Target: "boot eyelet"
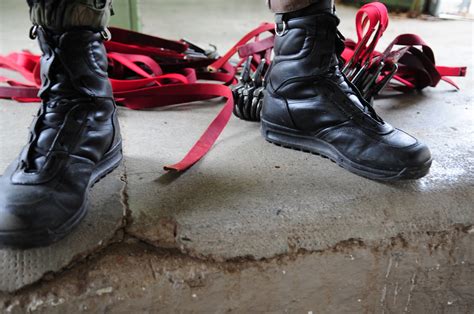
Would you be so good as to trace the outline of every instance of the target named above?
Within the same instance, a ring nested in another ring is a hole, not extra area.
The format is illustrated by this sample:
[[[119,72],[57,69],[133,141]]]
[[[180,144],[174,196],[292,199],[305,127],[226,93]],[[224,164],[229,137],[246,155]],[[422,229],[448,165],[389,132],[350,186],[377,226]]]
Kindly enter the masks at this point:
[[[282,21],[282,26],[283,24],[282,30],[279,29],[279,26],[277,22],[275,25],[275,33],[280,37],[284,36],[288,31],[287,27],[287,23],[284,21]]]
[[[108,28],[104,28],[100,33],[102,37],[105,41],[110,41],[112,37],[111,33]]]
[[[35,24],[36,25],[33,25],[30,29],[29,34],[29,38],[33,40],[35,40],[37,38],[37,34],[39,26]]]

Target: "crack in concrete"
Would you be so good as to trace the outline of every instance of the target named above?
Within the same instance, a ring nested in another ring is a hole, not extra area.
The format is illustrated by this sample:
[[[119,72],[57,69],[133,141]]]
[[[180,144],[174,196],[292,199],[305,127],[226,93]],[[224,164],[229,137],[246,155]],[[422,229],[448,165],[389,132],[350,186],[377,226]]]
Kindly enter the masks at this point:
[[[122,228],[124,232],[127,227],[131,225],[132,221],[132,212],[130,208],[129,202],[128,185],[128,175],[125,156],[124,158],[123,163],[123,173],[120,179],[124,184],[122,189],[121,192],[121,201],[123,208]]]
[[[224,270],[233,271],[244,269],[253,265],[265,264],[274,261],[279,261],[285,258],[292,261],[302,256],[317,254],[337,253],[351,251],[360,248],[369,248],[375,253],[384,253],[392,248],[397,247],[407,248],[410,240],[402,235],[389,239],[391,241],[379,241],[375,243],[369,243],[365,242],[360,239],[350,239],[339,242],[335,245],[322,250],[309,251],[305,249],[300,249],[286,254],[282,254],[269,258],[256,259],[251,256],[239,257],[221,261],[216,260],[211,257],[195,256],[191,255],[176,248],[166,248],[158,247],[148,242],[123,232],[120,240],[108,241],[107,244],[87,255],[82,255],[82,258],[74,261],[70,264],[57,272],[48,274],[44,276],[36,282],[22,288],[12,293],[0,293],[0,296],[14,296],[32,291],[46,282],[54,280],[64,275],[70,270],[81,265],[87,265],[93,260],[106,255],[113,250],[122,246],[143,247],[147,250],[162,256],[171,256],[182,259],[184,258],[199,262],[204,262],[213,265],[220,265]],[[469,235],[469,231],[473,226],[471,225],[465,226],[457,225],[447,231],[431,232],[424,232],[430,239],[433,244],[436,240],[443,241],[448,233],[451,237],[453,242],[465,235]],[[443,248],[443,245],[437,245],[435,250]],[[414,233],[413,238],[416,239],[419,235]],[[410,300],[407,300],[406,307],[409,307]],[[414,287],[409,288],[411,292]],[[429,242],[425,244],[429,247]],[[152,272],[156,271],[152,268]]]
[[[73,258],[72,262],[57,272],[46,274],[36,282],[21,288],[13,293],[0,293],[0,296],[5,295],[16,295],[39,286],[44,282],[60,278],[63,274],[77,266],[88,263],[92,259],[106,254],[112,249],[113,245],[143,245],[149,249],[159,254],[171,255],[180,258],[186,257],[196,261],[205,262],[213,264],[227,264],[230,268],[234,269],[246,263],[264,263],[281,259],[287,257],[293,260],[303,255],[345,252],[349,250],[354,250],[358,248],[369,248],[375,252],[384,252],[389,249],[398,245],[405,248],[409,246],[409,240],[402,234],[389,239],[388,243],[382,240],[374,243],[368,243],[358,238],[352,238],[341,241],[330,247],[320,250],[309,250],[302,248],[295,248],[285,253],[274,256],[270,258],[264,258],[258,259],[253,256],[244,256],[223,260],[188,250],[185,251],[177,247],[163,247],[152,242],[145,238],[139,237],[131,233],[127,230],[133,222],[132,211],[129,204],[128,183],[126,161],[124,158],[123,167],[123,172],[120,179],[124,184],[120,195],[123,208],[123,216],[121,222],[112,237],[103,244],[87,252],[82,253]],[[426,231],[426,235],[430,237],[430,241],[426,243],[431,253],[451,243],[461,234],[468,234],[472,233],[473,225],[454,224],[450,230],[440,231]],[[387,278],[391,270],[387,270]],[[407,303],[407,307],[409,306],[410,298]],[[150,271],[154,272],[153,267]]]
[[[415,272],[412,277],[410,281],[411,284],[410,287],[407,299],[407,301],[406,305],[404,309],[404,313],[408,313],[410,304],[412,300],[412,294],[416,285],[416,283],[417,273]]]

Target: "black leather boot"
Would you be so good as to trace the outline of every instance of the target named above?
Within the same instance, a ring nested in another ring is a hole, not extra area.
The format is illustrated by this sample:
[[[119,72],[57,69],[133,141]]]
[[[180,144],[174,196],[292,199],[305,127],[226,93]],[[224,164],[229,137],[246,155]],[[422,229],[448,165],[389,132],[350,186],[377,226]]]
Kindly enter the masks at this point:
[[[42,51],[41,66],[42,87],[40,91],[42,102],[40,109],[30,129],[29,141],[17,159],[9,166],[0,180],[0,246],[24,248],[47,245],[64,237],[76,226],[86,214],[89,189],[99,180],[118,166],[122,158],[120,130],[116,116],[116,109],[107,73],[107,59],[101,33],[87,30],[73,30],[59,34],[54,34],[39,27],[37,33]]]
[[[267,140],[276,144],[321,155],[330,159],[342,167],[356,174],[375,180],[388,180],[415,179],[425,176],[429,171],[432,159],[428,148],[413,137],[383,121],[369,104],[362,98],[357,90],[340,72],[338,55],[342,52],[344,45],[338,34],[337,27],[339,20],[334,14],[322,13],[309,16],[290,17],[282,15],[277,16],[277,27],[279,31],[275,44],[275,57],[266,79],[266,88],[262,113],[262,133]]]

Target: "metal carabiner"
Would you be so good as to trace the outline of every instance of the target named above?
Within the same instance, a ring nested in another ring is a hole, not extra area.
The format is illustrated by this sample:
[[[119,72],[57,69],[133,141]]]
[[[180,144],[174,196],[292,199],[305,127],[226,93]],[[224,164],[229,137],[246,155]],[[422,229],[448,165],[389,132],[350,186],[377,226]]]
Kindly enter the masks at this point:
[[[254,84],[256,87],[260,87],[262,85],[263,81],[263,76],[262,74],[265,68],[266,64],[266,60],[264,57],[260,62],[253,76],[252,80]]]
[[[391,63],[392,67],[392,68],[388,74],[379,82],[372,87],[371,90],[368,91],[368,95],[372,98],[378,95],[388,84],[393,78],[398,70],[399,67],[397,63]]]

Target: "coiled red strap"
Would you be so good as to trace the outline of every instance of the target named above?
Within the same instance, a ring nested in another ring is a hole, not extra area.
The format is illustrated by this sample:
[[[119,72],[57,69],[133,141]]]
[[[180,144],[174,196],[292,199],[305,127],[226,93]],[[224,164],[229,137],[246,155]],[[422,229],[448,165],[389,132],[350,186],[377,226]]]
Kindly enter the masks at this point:
[[[228,86],[237,82],[235,76],[237,69],[248,56],[252,56],[252,68],[255,69],[264,57],[269,64],[274,43],[274,23],[264,23],[257,28],[251,31],[240,40],[223,56],[215,60],[207,58],[204,54],[201,58],[190,57],[188,51],[191,47],[186,42],[169,40],[117,28],[111,28],[112,40],[105,43],[108,53],[110,79],[117,102],[131,109],[138,110],[173,105],[219,97],[227,98],[225,105],[200,138],[181,161],[164,168],[168,170],[184,171],[202,158],[211,148],[231,117],[233,106],[232,92]],[[363,6],[356,15],[356,26],[358,43],[346,39],[346,47],[342,54],[343,59],[354,64],[370,64],[376,56],[388,56],[395,46],[403,46],[399,51],[399,69],[393,79],[403,84],[391,86],[402,91],[437,85],[441,79],[458,88],[456,84],[446,76],[466,76],[466,67],[448,67],[436,66],[433,51],[418,35],[406,34],[398,36],[383,53],[374,50],[379,40],[388,26],[389,20],[387,9],[382,3],[374,2]],[[0,82],[9,86],[0,86],[0,98],[12,99],[21,102],[39,101],[37,95],[40,84],[40,74],[39,56],[24,51],[0,57],[0,67],[20,73],[28,82],[21,82],[0,76]],[[229,60],[238,53],[240,58],[236,65],[230,65]],[[215,81],[221,84],[203,83],[199,80]],[[271,36],[261,39],[263,33],[271,33]],[[422,46],[420,50],[415,46]]]
[[[204,54],[198,59],[188,54],[189,45],[185,42],[168,40],[122,29],[110,28],[113,40],[105,43],[109,61],[109,75],[115,98],[118,103],[131,109],[138,110],[174,105],[220,97],[226,98],[226,102],[223,108],[182,160],[174,164],[165,166],[165,170],[184,171],[201,159],[211,148],[227,124],[232,114],[233,106],[233,95],[228,85],[236,82],[235,74],[241,61],[234,66],[229,63],[230,58],[239,52],[241,58],[253,55],[258,60],[270,56],[273,45],[273,24],[264,23],[245,36],[222,57],[216,60],[207,58]],[[0,98],[12,99],[21,102],[39,101],[37,94],[41,83],[39,73],[40,57],[25,51],[20,53],[13,53],[4,57],[0,55],[0,66],[19,73],[26,79],[27,84],[0,76],[0,83],[5,83],[10,86],[0,86]],[[270,36],[261,40],[260,35],[270,31]],[[212,81],[219,83],[202,83],[201,80]],[[212,71],[204,70],[211,65]]]
[[[401,46],[404,48],[398,50],[399,54],[398,61],[399,68],[393,80],[397,81],[403,85],[391,84],[390,87],[404,92],[415,89],[422,89],[428,86],[435,87],[442,80],[459,89],[458,85],[447,76],[466,76],[467,67],[446,67],[436,66],[433,50],[418,35],[412,34],[402,34],[395,38],[383,53],[376,51],[376,47],[380,38],[382,37],[389,24],[389,18],[386,6],[379,2],[373,2],[365,5],[357,12],[356,19],[357,43],[351,40],[346,40],[346,49],[342,52],[342,57],[346,62],[361,65],[367,64],[370,65],[375,56],[381,56],[386,57],[394,50],[396,46]],[[421,50],[416,47],[421,47]]]

